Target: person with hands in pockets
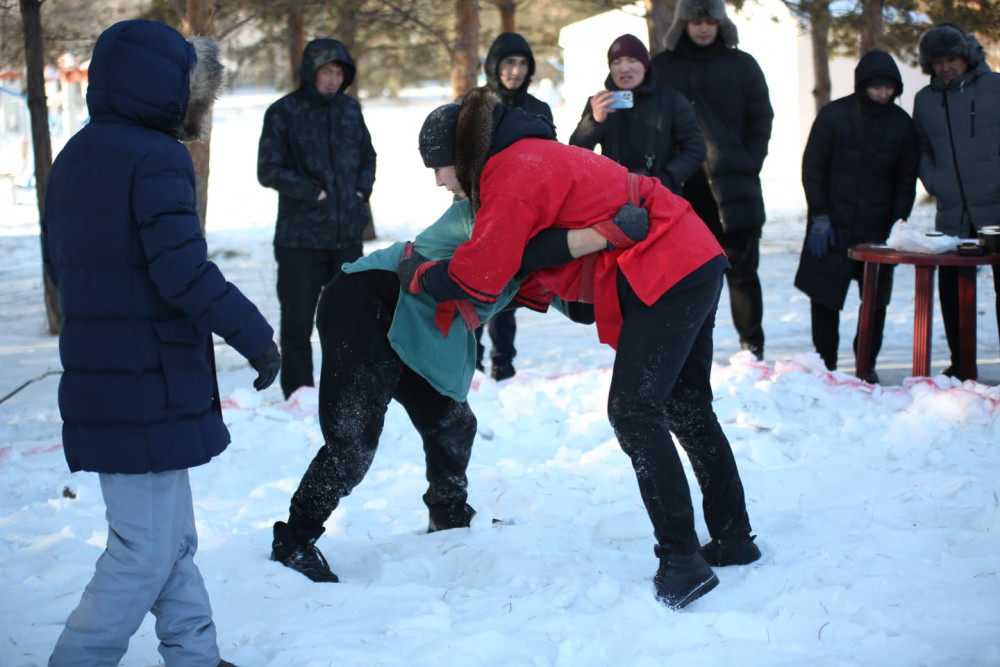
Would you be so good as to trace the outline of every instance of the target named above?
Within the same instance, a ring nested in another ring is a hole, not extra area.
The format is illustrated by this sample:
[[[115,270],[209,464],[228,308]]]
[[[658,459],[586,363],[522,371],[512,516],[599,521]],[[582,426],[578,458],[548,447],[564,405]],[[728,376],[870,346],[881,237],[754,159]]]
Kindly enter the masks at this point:
[[[277,267],[277,293],[281,310],[280,339],[282,357],[281,388],[287,399],[298,387],[314,385],[313,353],[311,343],[317,303],[322,287],[339,272],[341,265],[363,255],[363,233],[371,218],[367,204],[375,182],[376,154],[358,101],[345,92],[357,75],[354,61],[342,43],[332,39],[314,39],[307,44],[303,53],[297,89],[273,103],[266,111],[259,143],[257,173],[260,184],[278,191],[278,206],[274,250]]]

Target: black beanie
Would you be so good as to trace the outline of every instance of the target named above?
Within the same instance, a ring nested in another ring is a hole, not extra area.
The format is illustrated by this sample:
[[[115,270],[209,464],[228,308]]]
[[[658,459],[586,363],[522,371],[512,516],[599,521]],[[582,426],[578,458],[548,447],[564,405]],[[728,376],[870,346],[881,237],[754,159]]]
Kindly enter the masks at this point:
[[[438,107],[427,116],[419,132],[419,150],[425,166],[429,168],[436,168],[455,165],[455,135],[458,117],[461,105],[456,103],[452,103]]]

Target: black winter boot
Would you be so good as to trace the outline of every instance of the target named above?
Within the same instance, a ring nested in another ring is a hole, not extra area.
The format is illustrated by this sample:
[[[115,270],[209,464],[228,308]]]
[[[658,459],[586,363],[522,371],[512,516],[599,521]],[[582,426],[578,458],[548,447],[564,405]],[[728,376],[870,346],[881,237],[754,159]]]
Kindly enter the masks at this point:
[[[700,553],[707,563],[712,566],[746,565],[756,561],[761,557],[760,549],[754,544],[755,536],[749,536],[738,538],[715,538],[700,548]]]
[[[440,503],[428,504],[429,518],[428,533],[462,527],[469,527],[476,512],[467,502],[460,505]]]
[[[322,527],[313,529],[298,528],[281,521],[274,523],[271,559],[299,572],[315,582],[339,582],[338,578],[331,570],[326,560],[314,543],[326,530]]]
[[[678,610],[704,595],[716,587],[720,581],[700,553],[696,552],[690,555],[683,555],[672,553],[659,545],[655,545],[654,551],[661,561],[653,580],[657,600],[669,608]]]

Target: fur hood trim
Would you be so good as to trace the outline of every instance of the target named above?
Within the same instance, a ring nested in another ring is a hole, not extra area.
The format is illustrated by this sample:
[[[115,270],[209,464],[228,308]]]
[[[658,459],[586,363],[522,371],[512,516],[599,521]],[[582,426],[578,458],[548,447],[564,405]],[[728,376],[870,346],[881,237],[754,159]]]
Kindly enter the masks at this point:
[[[970,70],[975,68],[984,61],[985,55],[982,47],[975,36],[964,32],[958,25],[951,23],[944,23],[929,29],[921,35],[918,48],[919,54],[919,63],[923,72],[933,76],[934,72],[932,65],[934,60],[955,56],[962,57],[968,62]]]
[[[173,134],[178,139],[185,142],[207,141],[210,133],[212,108],[222,88],[224,68],[219,58],[219,50],[217,42],[210,36],[194,36],[189,41],[194,49],[197,60],[190,74],[190,93],[187,108],[182,122]]]
[[[664,38],[664,45],[666,50],[673,51],[684,34],[688,23],[702,17],[708,17],[716,20],[719,25],[719,35],[726,47],[733,48],[737,46],[739,41],[737,28],[727,14],[724,0],[679,0],[676,6],[673,21]]]

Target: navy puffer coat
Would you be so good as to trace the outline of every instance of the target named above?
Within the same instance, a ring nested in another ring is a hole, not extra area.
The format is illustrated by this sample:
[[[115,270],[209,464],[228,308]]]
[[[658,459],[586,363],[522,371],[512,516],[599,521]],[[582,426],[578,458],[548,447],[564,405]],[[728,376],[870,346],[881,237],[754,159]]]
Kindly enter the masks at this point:
[[[59,344],[64,371],[59,389],[64,451],[71,470],[138,474],[188,468],[203,464],[225,449],[230,438],[222,418],[215,372],[212,333],[216,333],[249,360],[268,351],[274,333],[256,307],[207,258],[207,248],[197,213],[194,170],[189,151],[176,138],[189,108],[208,111],[211,105],[189,100],[196,55],[193,46],[166,24],[138,20],[119,23],[105,31],[97,42],[90,67],[87,99],[91,120],[59,153],[49,176],[43,225],[43,250],[46,267],[57,284],[64,318]]]

